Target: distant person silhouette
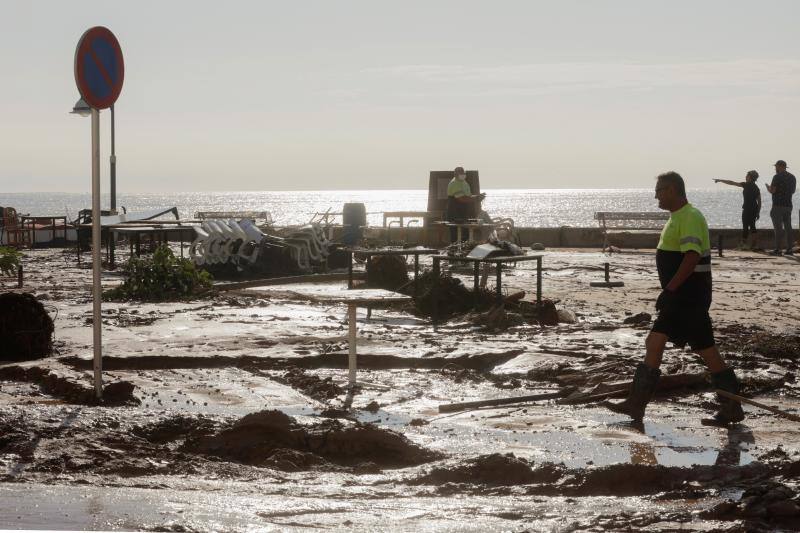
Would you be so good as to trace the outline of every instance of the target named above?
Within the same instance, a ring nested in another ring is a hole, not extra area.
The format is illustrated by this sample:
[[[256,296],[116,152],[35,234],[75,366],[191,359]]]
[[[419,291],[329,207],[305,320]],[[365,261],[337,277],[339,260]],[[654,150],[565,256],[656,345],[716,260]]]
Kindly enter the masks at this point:
[[[787,171],[787,165],[785,161],[779,159],[775,164],[776,173],[772,180],[771,184],[764,185],[772,195],[772,208],[770,213],[775,233],[775,248],[770,255],[781,255],[781,245],[784,232],[786,236],[786,255],[793,255],[793,244],[791,223],[792,209],[792,196],[796,189],[796,177]]]
[[[760,219],[761,201],[760,191],[755,183],[759,176],[758,172],[754,170],[749,170],[746,175],[744,182],[737,182],[725,179],[714,179],[714,183],[721,183],[742,188],[743,197],[742,214],[742,239],[740,247],[744,249],[753,249],[755,245],[756,229],[756,220]]]

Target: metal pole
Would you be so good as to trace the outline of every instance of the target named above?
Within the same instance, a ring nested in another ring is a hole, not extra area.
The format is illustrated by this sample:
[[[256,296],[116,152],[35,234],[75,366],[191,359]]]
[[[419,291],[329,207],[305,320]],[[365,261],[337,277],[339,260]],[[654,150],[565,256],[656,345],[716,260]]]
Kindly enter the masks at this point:
[[[115,111],[113,103],[110,108],[111,128],[111,144],[110,167],[110,205],[111,215],[116,214],[116,166],[115,143]],[[111,269],[115,268],[115,236],[112,231],[109,236],[109,261]]]
[[[111,148],[110,163],[110,208],[112,212],[116,210],[116,166],[115,143],[115,108],[112,104],[110,108],[111,122],[111,143],[110,150]]]
[[[97,400],[102,400],[102,367],[101,322],[101,220],[100,193],[100,171],[99,110],[92,108],[91,113],[92,163],[92,245],[93,267],[93,334],[94,356],[94,383]]]

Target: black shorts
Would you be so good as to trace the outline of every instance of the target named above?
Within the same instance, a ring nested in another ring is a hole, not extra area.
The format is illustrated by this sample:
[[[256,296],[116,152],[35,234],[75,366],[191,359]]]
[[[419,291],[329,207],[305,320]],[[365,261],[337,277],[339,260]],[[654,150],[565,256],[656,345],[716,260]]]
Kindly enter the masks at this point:
[[[700,351],[714,346],[715,342],[711,320],[706,306],[700,305],[684,305],[671,305],[659,313],[652,327],[653,332],[665,334],[672,343],[682,348],[688,343],[693,351]]]
[[[756,222],[758,215],[755,211],[750,211],[744,210],[742,213],[742,225],[744,231],[756,231]]]

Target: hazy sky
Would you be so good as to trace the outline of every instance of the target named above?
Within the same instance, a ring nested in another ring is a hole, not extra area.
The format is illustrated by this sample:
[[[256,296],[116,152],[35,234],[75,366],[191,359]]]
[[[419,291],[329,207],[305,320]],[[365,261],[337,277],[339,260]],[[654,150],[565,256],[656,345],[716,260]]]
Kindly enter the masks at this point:
[[[752,167],[767,176],[778,157],[800,166],[800,1],[675,1],[620,0],[484,1],[199,1],[0,1],[0,187],[5,192],[90,190],[90,120],[67,114],[78,97],[73,74],[74,49],[81,34],[91,26],[105,25],[117,35],[125,56],[125,85],[117,105],[118,188],[121,192],[381,188],[426,188],[428,171],[461,165],[481,171],[482,188],[651,187],[653,175],[672,168],[684,174],[690,186],[710,186],[712,177],[740,178]],[[108,112],[101,114],[103,187],[107,190]]]

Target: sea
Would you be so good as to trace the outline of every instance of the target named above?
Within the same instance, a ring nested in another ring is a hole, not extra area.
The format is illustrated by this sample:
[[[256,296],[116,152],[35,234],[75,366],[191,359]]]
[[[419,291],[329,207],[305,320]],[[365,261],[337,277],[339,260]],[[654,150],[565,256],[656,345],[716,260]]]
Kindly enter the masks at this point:
[[[365,203],[369,225],[382,225],[384,211],[426,211],[428,190],[340,190],[318,191],[248,191],[118,194],[117,207],[124,206],[128,212],[177,207],[182,218],[191,218],[199,211],[269,211],[277,225],[306,224],[317,212],[341,213],[344,203]],[[487,189],[483,208],[493,217],[510,217],[518,227],[595,227],[594,213],[600,211],[658,211],[652,188],[644,189]],[[66,216],[74,221],[79,210],[92,207],[90,193],[37,192],[33,193],[0,193],[0,206],[13,207],[20,213],[38,216]],[[741,228],[742,193],[740,188],[719,186],[713,189],[691,189],[686,192],[690,202],[705,214],[710,227],[721,228]],[[771,227],[769,212],[771,205],[771,196],[764,191],[760,226]],[[103,195],[102,205],[105,210],[110,205],[108,195]],[[795,225],[799,214],[795,212],[792,219]]]

